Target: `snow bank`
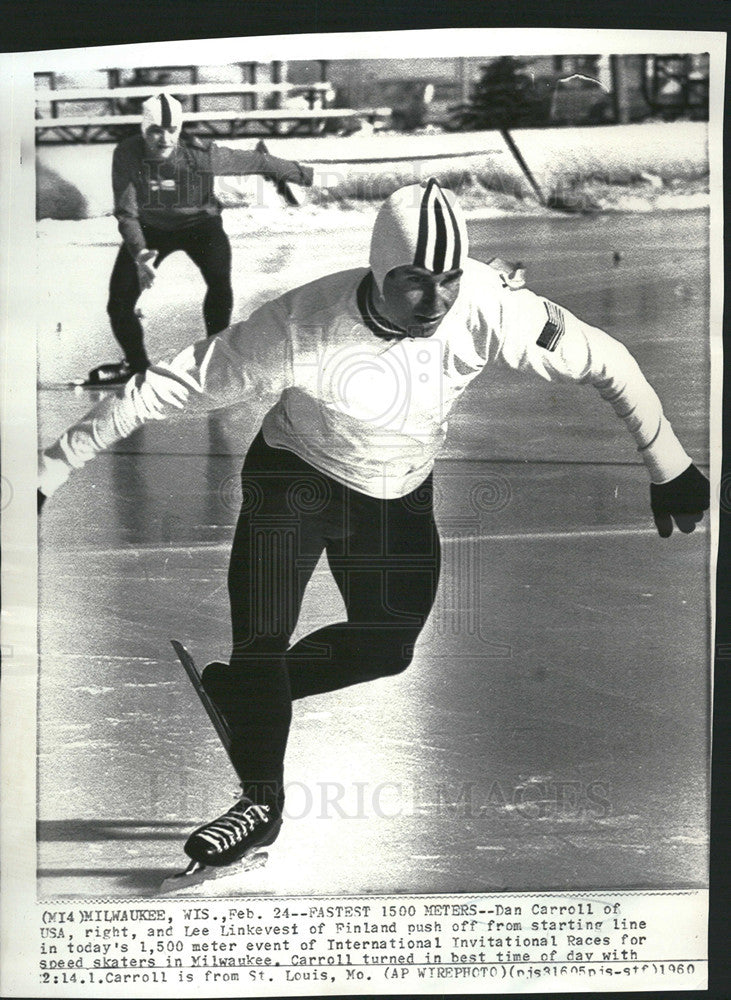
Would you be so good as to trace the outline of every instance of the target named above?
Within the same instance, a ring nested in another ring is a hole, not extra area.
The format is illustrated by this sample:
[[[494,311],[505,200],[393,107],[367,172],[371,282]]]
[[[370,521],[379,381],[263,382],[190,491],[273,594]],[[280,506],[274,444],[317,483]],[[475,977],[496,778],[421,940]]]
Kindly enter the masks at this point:
[[[413,135],[377,134],[342,137],[310,137],[267,140],[273,154],[312,163],[327,190],[313,190],[310,201],[318,207],[352,208],[354,204],[380,200],[398,186],[434,174],[456,189],[494,192],[504,210],[522,199],[533,199],[530,186],[499,133],[492,131]],[[617,186],[641,181],[644,174],[650,187],[667,185],[670,181],[698,181],[708,174],[707,148],[708,126],[703,122],[648,123],[630,125],[513,131],[512,137],[545,194],[599,181]],[[110,175],[113,144],[44,146],[37,149],[37,218],[80,219],[109,215],[112,210]],[[275,208],[270,187],[257,179],[223,179],[220,183],[220,193],[225,205]],[[253,138],[229,141],[230,145],[250,149]]]

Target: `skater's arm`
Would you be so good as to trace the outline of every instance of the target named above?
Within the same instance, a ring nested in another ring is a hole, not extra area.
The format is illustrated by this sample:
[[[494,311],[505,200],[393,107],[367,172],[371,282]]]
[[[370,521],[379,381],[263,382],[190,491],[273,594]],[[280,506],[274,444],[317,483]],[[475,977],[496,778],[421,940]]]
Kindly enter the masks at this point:
[[[245,400],[267,404],[292,382],[292,363],[286,324],[281,318],[275,304],[269,304],[256,312],[245,322],[234,325],[216,336],[192,344],[169,361],[161,361],[129,380],[121,396],[109,395],[39,455],[39,491],[49,497],[66,481],[73,470],[78,469],[149,421],[166,419],[176,415],[193,415],[230,406]]]
[[[567,381],[592,385],[623,421],[635,440],[652,482],[663,483],[673,479],[690,465],[691,460],[678,440],[664,412],[659,398],[630,352],[624,345],[603,331],[584,323],[568,311],[526,289],[505,293],[502,306],[502,341],[499,354],[512,368],[538,375],[549,381]]]
[[[114,200],[114,214],[117,219],[119,231],[134,260],[146,247],[146,241],[140,224],[137,194],[134,182],[134,161],[124,144],[115,148],[112,167],[112,181]]]
[[[651,507],[659,534],[665,538],[672,533],[673,518],[682,531],[691,532],[710,503],[709,482],[696,467],[676,436],[663,410],[659,397],[626,347],[603,331],[582,322],[565,309],[525,289],[505,293],[503,303],[501,356],[511,367],[535,373],[550,381],[564,380],[593,385],[603,399],[609,403],[633,436],[649,474]]]
[[[310,187],[313,182],[313,169],[297,162],[273,156],[267,152],[235,149],[212,143],[210,151],[212,172],[217,175],[242,175],[259,174],[278,182],[287,182]]]
[[[183,410],[189,401],[190,387],[172,376],[172,371],[167,374],[153,366],[145,375],[137,375],[127,383],[122,396],[108,395],[76,423],[70,427],[50,446],[39,453],[38,488],[43,496],[50,497],[64,484],[74,470],[82,468],[97,455],[126,437],[149,420],[164,418],[176,410]]]

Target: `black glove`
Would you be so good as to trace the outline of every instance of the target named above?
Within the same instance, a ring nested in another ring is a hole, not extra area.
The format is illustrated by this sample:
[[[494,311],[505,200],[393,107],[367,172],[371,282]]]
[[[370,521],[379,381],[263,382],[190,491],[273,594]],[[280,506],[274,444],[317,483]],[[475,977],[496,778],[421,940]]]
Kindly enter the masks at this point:
[[[39,515],[42,509],[43,505],[47,499],[45,495],[38,488],[37,493],[37,512]]]
[[[659,535],[664,538],[669,537],[673,530],[673,519],[681,532],[690,533],[695,529],[695,525],[702,519],[704,511],[710,507],[710,485],[708,480],[692,463],[684,472],[669,482],[660,485],[650,484],[650,497],[653,516]]]

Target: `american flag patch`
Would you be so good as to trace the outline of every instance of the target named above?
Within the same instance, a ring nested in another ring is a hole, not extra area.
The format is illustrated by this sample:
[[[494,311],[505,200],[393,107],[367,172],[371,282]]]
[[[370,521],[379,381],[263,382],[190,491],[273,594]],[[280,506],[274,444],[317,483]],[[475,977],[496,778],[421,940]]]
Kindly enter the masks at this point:
[[[544,301],[544,305],[548,315],[548,319],[543,328],[536,342],[537,345],[549,351],[554,351],[560,339],[565,331],[565,319],[562,310],[552,302]]]

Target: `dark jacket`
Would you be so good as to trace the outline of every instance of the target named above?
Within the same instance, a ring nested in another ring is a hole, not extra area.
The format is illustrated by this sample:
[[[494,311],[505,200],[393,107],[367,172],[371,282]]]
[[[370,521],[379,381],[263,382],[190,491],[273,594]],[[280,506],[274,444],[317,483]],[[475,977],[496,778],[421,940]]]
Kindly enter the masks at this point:
[[[313,178],[312,168],[265,153],[219,146],[211,140],[194,138],[181,140],[167,161],[148,159],[142,134],[122,140],[114,150],[112,172],[114,211],[124,241],[133,257],[146,246],[142,225],[168,231],[190,227],[221,213],[221,206],[214,194],[214,176],[260,174],[277,182],[284,181],[310,186]]]

